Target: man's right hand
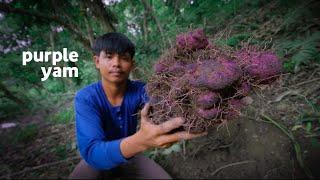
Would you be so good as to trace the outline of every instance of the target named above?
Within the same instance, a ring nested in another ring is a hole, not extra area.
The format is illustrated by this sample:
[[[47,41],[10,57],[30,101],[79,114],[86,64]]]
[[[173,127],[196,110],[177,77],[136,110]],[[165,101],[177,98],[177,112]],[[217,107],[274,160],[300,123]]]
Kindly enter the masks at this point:
[[[181,131],[173,133],[168,133],[173,130],[182,126],[184,121],[181,117],[173,118],[163,123],[158,125],[154,124],[149,120],[148,113],[151,106],[147,103],[141,112],[141,122],[139,131],[133,135],[123,139],[120,146],[123,156],[127,158],[134,156],[136,154],[144,151],[151,148],[165,148],[181,140],[185,140],[194,138],[202,136],[207,134],[207,132],[203,133],[194,134],[186,131]]]
[[[171,134],[168,133],[171,132],[171,131],[182,126],[184,122],[184,119],[180,117],[170,119],[167,121],[163,123],[158,125],[154,124],[149,120],[148,114],[150,107],[149,103],[148,105],[147,103],[141,112],[141,122],[140,129],[137,133],[142,140],[142,144],[146,147],[146,149],[157,147],[159,148],[163,147],[167,147],[170,143],[171,144],[175,143],[181,140],[185,140],[194,138],[208,134],[206,132],[197,134],[190,133],[186,131],[181,131]]]

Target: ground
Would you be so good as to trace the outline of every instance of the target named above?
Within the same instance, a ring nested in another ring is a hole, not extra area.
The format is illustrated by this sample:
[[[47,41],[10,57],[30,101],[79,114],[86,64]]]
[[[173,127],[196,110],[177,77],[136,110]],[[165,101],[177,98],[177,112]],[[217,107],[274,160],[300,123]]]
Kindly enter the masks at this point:
[[[240,117],[210,130],[207,136],[179,144],[175,146],[177,152],[172,152],[165,156],[164,150],[151,151],[147,154],[160,164],[175,178],[294,178],[306,178],[306,168],[310,169],[313,177],[320,178],[320,173],[317,168],[320,161],[319,135],[312,133],[319,130],[318,121],[312,122],[308,132],[304,123],[299,123],[304,114],[313,114],[317,112],[307,103],[320,96],[320,66],[315,64],[308,66],[297,74],[283,74],[281,78],[273,84],[256,87],[246,100],[247,106],[242,109]],[[64,124],[47,121],[47,116],[51,116],[50,112],[42,112],[38,114],[21,118],[18,127],[0,130],[1,139],[0,148],[1,153],[0,166],[0,178],[66,178],[80,159],[75,141],[74,122]],[[32,134],[32,128],[23,132],[31,134],[29,138],[17,134],[17,130],[26,129],[30,124],[37,125],[37,131]],[[71,106],[73,103],[68,103],[64,106]],[[303,161],[298,162],[299,156]],[[279,126],[285,129],[280,130]],[[320,117],[317,113],[315,117]]]

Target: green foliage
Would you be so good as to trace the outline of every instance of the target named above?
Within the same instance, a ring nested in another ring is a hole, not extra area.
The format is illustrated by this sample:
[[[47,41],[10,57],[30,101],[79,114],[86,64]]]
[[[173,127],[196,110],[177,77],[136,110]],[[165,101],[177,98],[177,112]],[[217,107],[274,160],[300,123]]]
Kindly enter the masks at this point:
[[[51,117],[49,118],[50,120],[51,121],[55,123],[66,124],[70,124],[68,123],[74,122],[74,111],[73,106],[68,108],[62,109],[55,114]]]
[[[315,17],[319,16],[318,9],[314,7],[313,6],[312,0],[298,1],[300,0],[281,0],[279,4],[279,5],[288,9],[289,9],[286,14],[285,14],[280,28],[284,28],[284,31],[290,31],[287,33],[292,33],[303,32],[307,31],[310,26],[313,26],[314,22],[314,17]],[[304,23],[304,26],[301,26],[302,23]]]
[[[13,136],[13,142],[16,143],[27,143],[31,141],[35,138],[38,133],[38,126],[35,124],[30,124],[28,125],[22,129],[17,131]]]
[[[60,160],[66,159],[67,157],[67,150],[66,145],[62,144],[64,145],[59,145],[55,146],[53,150],[51,151],[53,152],[57,155],[55,156],[58,156]]]
[[[13,115],[18,115],[16,114],[21,113],[17,111],[20,110],[20,109],[17,110],[17,104],[14,102],[5,98],[1,98],[0,101],[0,110],[1,108],[0,115],[0,120],[9,118],[15,116]],[[0,93],[1,95],[1,91]]]
[[[242,34],[238,34],[234,35],[227,40],[226,43],[228,45],[234,47],[238,46],[241,41],[246,41],[250,36],[250,34],[248,33],[244,33]]]
[[[79,75],[81,79],[83,85],[87,85],[92,83],[98,80],[100,77],[99,71],[95,69],[95,65],[93,61],[84,61],[82,62],[81,63],[81,68],[79,68]]]
[[[76,146],[75,142],[69,141],[65,144],[59,144],[53,148],[51,149],[51,153],[52,152],[61,160],[66,159],[68,157],[68,153],[72,151],[76,150]]]
[[[156,161],[157,161],[172,153],[179,152],[183,151],[182,150],[181,145],[182,147],[182,142],[178,142],[180,143],[176,143],[169,147],[164,149],[158,149],[158,148],[144,152],[144,155]]]
[[[293,72],[297,72],[299,69],[300,65],[307,64],[311,62],[312,61],[320,62],[320,57],[319,50],[317,49],[320,42],[320,31],[317,31],[312,34],[303,38],[287,41],[284,42],[279,45],[277,49],[278,49],[279,53],[281,57],[287,56],[291,57],[290,60],[285,62],[284,66],[288,71]]]
[[[65,90],[65,85],[63,81],[63,79],[59,78],[60,79],[56,78],[55,79],[44,81],[44,83],[43,83],[46,88],[47,89],[49,93],[53,93],[64,92]]]
[[[304,99],[309,107],[311,109],[304,109],[300,114],[297,120],[295,126],[291,129],[294,131],[299,130],[297,129],[302,129],[306,136],[311,138],[310,140],[312,145],[315,147],[320,147],[320,143],[317,137],[320,136],[320,105],[316,102],[320,99],[319,95],[317,98],[312,101],[309,100],[305,98]]]

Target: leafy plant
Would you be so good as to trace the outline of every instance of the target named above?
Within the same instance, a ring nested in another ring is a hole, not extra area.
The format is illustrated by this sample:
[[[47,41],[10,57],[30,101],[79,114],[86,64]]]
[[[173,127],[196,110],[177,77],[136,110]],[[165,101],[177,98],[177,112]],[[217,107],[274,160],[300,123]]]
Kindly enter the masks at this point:
[[[36,124],[31,124],[29,125],[28,125],[22,129],[17,131],[17,133],[13,135],[13,142],[19,143],[17,142],[22,142],[26,143],[34,139],[35,137],[38,133],[38,128]]]
[[[67,158],[67,150],[66,145],[62,144],[64,145],[58,145],[52,150],[60,159],[64,159]]]
[[[320,42],[320,31],[317,31],[312,34],[303,38],[284,42],[279,45],[280,52],[279,54],[283,57],[291,57],[289,60],[284,63],[284,67],[285,67],[287,71],[294,72],[300,71],[299,70],[301,65],[309,63],[312,61],[320,62],[320,56],[319,51],[317,47]]]
[[[230,37],[226,42],[227,45],[234,47],[238,46],[241,41],[243,41],[247,40],[250,36],[250,34],[248,33],[240,33],[242,34],[237,34]]]
[[[68,107],[70,108],[63,109],[58,112],[51,117],[50,120],[56,123],[67,124],[74,121],[74,111],[73,107]]]
[[[295,125],[292,129],[292,131],[295,131],[299,129],[303,129],[303,131],[306,135],[306,137],[310,137],[311,143],[314,147],[320,147],[320,143],[317,137],[320,136],[320,105],[316,103],[317,99],[320,99],[320,95],[319,97],[314,100],[315,101],[310,101],[306,99],[305,99],[307,104],[308,104],[311,109],[311,111],[304,110],[299,116],[297,121]]]
[[[175,152],[181,152],[181,148],[182,144],[181,142],[177,143],[176,143],[169,147],[164,149],[160,149],[156,148],[155,149],[144,152],[144,155],[150,158],[155,160],[160,159],[163,157]]]

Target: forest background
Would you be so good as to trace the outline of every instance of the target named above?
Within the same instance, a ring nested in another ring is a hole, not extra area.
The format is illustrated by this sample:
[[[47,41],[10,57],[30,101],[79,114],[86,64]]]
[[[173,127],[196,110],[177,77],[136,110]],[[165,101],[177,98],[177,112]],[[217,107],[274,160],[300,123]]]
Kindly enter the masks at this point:
[[[320,177],[313,163],[319,163],[320,105],[320,29],[320,3],[314,0],[177,0],[143,0],[139,1],[127,0],[5,0],[0,0],[0,121],[1,125],[0,162],[0,177],[38,178],[43,177],[67,177],[79,159],[74,134],[74,116],[73,99],[76,91],[98,80],[99,76],[92,60],[91,46],[96,36],[115,31],[126,34],[136,45],[135,59],[137,66],[131,77],[147,82],[153,71],[153,65],[163,52],[174,45],[176,35],[197,28],[203,28],[212,43],[222,47],[240,49],[243,44],[250,44],[273,50],[283,62],[283,73],[282,84],[264,96],[275,103],[285,102],[279,114],[271,116],[275,119],[285,116],[289,118],[273,123],[275,131],[279,131],[286,140],[289,150],[279,151],[279,157],[288,152],[292,153],[284,162],[289,162],[292,171],[284,171],[289,165],[266,165],[263,170],[253,166],[249,169],[256,173],[244,173],[239,177]],[[191,162],[200,151],[195,142],[183,142],[164,150],[155,149],[145,154],[162,164],[175,177],[230,178],[239,176],[236,170],[220,172],[225,168],[253,162],[244,160],[237,164],[232,164],[231,159],[215,160],[219,165],[210,166],[206,161],[199,161],[202,165],[193,165],[190,171],[185,163]],[[79,78],[50,78],[42,83],[41,66],[50,66],[50,62],[42,64],[32,62],[22,67],[22,51],[62,51],[63,47],[79,53],[78,62],[59,62],[58,67],[77,67],[79,71]],[[166,164],[168,157],[183,162],[180,168]],[[226,143],[201,153],[225,149],[219,147],[227,144]],[[261,89],[261,93],[268,91],[271,87]],[[275,112],[266,107],[264,112]],[[255,162],[262,157],[256,155]],[[199,143],[207,146],[211,143]],[[253,97],[254,103],[259,101]],[[265,105],[266,99],[260,103]],[[215,155],[221,157],[221,153]]]

